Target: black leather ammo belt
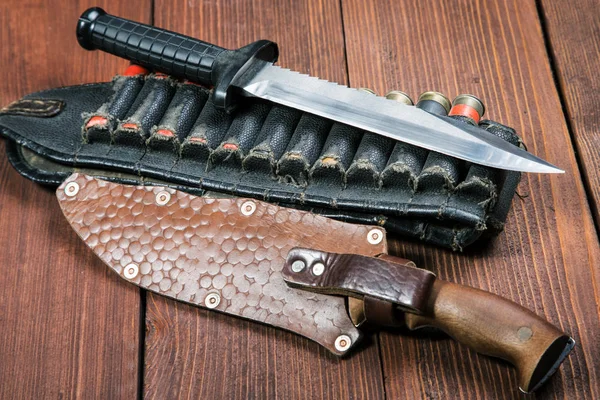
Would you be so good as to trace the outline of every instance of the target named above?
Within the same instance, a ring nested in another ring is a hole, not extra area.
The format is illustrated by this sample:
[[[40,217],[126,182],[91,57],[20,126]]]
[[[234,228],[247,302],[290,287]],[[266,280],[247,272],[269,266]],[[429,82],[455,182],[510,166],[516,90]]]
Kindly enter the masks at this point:
[[[460,250],[482,237],[489,237],[501,231],[520,177],[519,173],[483,167],[380,136],[293,109],[260,100],[247,100],[231,115],[212,106],[209,89],[189,82],[181,82],[161,74],[129,74],[117,76],[110,82],[53,89],[29,95],[0,110],[0,130],[8,140],[6,148],[10,161],[21,174],[39,183],[57,186],[75,170],[105,179],[132,184],[160,182],[194,194],[203,194],[207,191],[252,198],[310,211],[345,221],[384,226],[389,232]],[[522,144],[513,129],[485,119],[479,123],[480,127],[516,145]],[[456,116],[466,123],[475,123],[465,117]]]

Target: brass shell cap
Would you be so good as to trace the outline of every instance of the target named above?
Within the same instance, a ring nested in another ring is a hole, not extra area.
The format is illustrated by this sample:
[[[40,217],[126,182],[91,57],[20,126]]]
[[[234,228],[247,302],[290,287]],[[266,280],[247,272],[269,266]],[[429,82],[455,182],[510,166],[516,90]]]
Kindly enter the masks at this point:
[[[386,99],[388,99],[396,101],[409,105],[414,105],[413,101],[412,100],[409,95],[404,92],[396,90],[393,90],[388,92],[385,96]]]
[[[375,95],[377,95],[377,93],[371,89],[370,88],[366,88],[363,87],[359,88],[357,90],[369,93]]]
[[[446,96],[441,93],[433,91],[428,91],[421,94],[418,99],[417,103],[421,101],[425,101],[429,100],[434,101],[443,106],[447,114],[451,108],[451,102]]]
[[[469,106],[473,108],[478,112],[480,117],[484,116],[485,111],[485,107],[482,101],[477,97],[473,95],[469,94],[461,94],[454,99],[452,103],[453,106],[463,104]]]

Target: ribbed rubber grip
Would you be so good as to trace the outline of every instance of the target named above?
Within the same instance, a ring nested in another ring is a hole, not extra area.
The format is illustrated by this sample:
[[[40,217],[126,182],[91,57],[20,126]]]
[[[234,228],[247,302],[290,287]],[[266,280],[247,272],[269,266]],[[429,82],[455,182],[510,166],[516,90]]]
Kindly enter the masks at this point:
[[[108,14],[100,8],[90,8],[81,15],[77,28],[77,39],[81,46],[89,50],[98,49],[129,60],[136,64],[158,71],[206,85],[214,85],[212,70],[216,59],[225,49],[202,41],[169,31],[117,17]]]

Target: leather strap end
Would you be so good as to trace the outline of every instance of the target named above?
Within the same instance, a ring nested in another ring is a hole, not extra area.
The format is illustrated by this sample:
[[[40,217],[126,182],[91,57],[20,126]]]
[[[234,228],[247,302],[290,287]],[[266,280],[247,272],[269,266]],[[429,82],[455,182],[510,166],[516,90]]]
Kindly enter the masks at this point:
[[[435,277],[433,273],[416,267],[414,263],[405,259],[390,257],[371,257],[352,254],[337,254],[302,248],[294,248],[289,253],[282,272],[285,282],[290,286],[314,292],[336,295],[341,295],[359,299],[372,298],[412,313],[420,314],[425,311]]]

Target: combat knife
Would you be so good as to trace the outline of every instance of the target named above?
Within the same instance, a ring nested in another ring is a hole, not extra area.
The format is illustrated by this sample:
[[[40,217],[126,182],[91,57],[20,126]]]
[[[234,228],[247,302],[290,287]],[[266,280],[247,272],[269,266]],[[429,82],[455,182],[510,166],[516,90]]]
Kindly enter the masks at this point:
[[[450,118],[431,114],[423,110],[313,77],[278,67],[273,64],[278,59],[278,46],[272,41],[260,40],[237,50],[227,50],[187,36],[110,15],[100,8],[90,8],[80,17],[77,28],[77,37],[80,44],[88,50],[99,49],[124,58],[144,67],[214,88],[213,99],[215,106],[230,111],[238,104],[240,97],[257,97],[317,115],[397,140],[471,162],[499,169],[543,173],[559,173],[564,171],[486,131]]]
[[[365,327],[397,326],[413,330],[426,326],[436,327],[479,352],[504,359],[516,366],[520,388],[526,392],[534,391],[554,372],[573,347],[573,339],[537,315],[512,302],[487,292],[437,279],[433,273],[416,267],[412,261],[387,255],[386,231],[380,227],[345,223],[307,212],[250,199],[200,197],[165,187],[120,185],[81,174],[73,174],[56,191],[64,215],[73,228],[98,257],[125,280],[154,292],[183,302],[286,329],[315,341],[338,355],[345,355],[358,343]]]

